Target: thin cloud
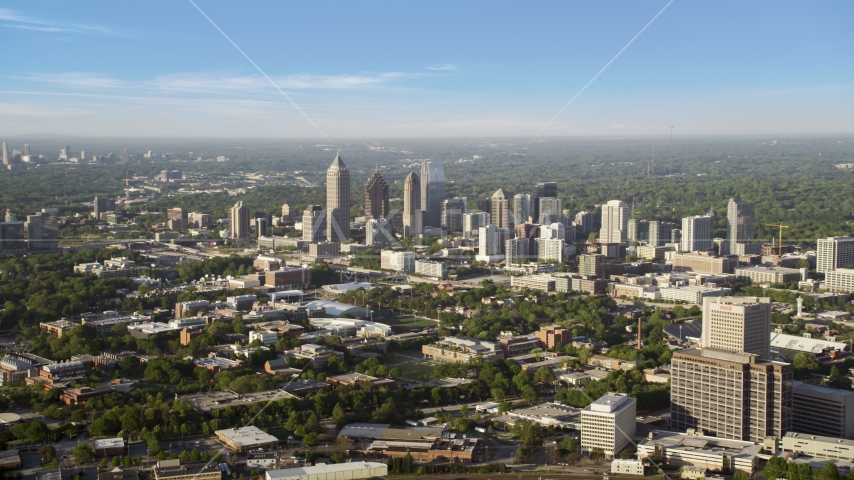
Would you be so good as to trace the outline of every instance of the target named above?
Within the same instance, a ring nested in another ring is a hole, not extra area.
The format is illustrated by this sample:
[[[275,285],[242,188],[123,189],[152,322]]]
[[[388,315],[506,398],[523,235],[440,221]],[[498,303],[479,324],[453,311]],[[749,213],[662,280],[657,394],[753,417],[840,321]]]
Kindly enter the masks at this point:
[[[34,82],[64,86],[70,88],[122,88],[170,93],[249,93],[264,92],[270,89],[269,83],[260,75],[226,75],[214,73],[179,73],[156,76],[151,80],[126,81],[96,73],[75,72],[45,74],[41,73],[8,77]],[[397,72],[323,75],[298,74],[273,78],[281,88],[293,90],[357,90],[388,85],[423,76],[422,74]]]
[[[109,34],[114,34],[114,32],[104,27],[96,25],[76,24],[67,24],[24,16],[10,9],[4,8],[0,8],[0,21],[15,22],[15,24],[4,24],[3,27],[10,28],[16,28],[37,31],[60,32],[68,32],[81,33],[81,31],[95,32]]]
[[[426,68],[430,70],[437,71],[446,71],[457,70],[458,68],[456,65],[452,64],[437,64]]]
[[[29,30],[37,31],[54,32],[77,32],[77,30],[48,26],[39,26],[19,24],[3,24],[3,27],[8,28],[15,28]]]

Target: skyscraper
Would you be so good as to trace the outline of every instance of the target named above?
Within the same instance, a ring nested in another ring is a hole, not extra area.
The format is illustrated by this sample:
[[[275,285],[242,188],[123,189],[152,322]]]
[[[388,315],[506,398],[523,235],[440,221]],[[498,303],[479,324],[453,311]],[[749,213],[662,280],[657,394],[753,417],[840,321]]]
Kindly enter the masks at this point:
[[[752,242],[754,238],[755,218],[755,214],[754,205],[750,203],[738,202],[730,197],[727,210],[727,237],[730,252],[736,252],[736,244],[743,243]]]
[[[562,200],[555,197],[540,197],[539,200],[538,215],[535,220],[536,222],[541,224],[548,223],[552,223],[563,216]]]
[[[463,228],[463,215],[466,209],[465,204],[461,198],[453,197],[455,198],[443,200],[441,204],[441,226],[443,230],[449,233],[458,232],[462,232]]]
[[[645,220],[629,219],[628,222],[628,227],[627,240],[630,242],[634,242],[647,241],[649,238],[649,234],[650,222]]]
[[[512,208],[513,210],[513,220],[514,224],[522,224],[527,222],[531,216],[530,207],[532,196],[529,194],[520,194],[522,193],[514,195]]]
[[[33,250],[39,250],[43,248],[43,224],[42,222],[43,218],[41,214],[36,214],[34,215],[28,215],[25,227],[28,249]]]
[[[322,241],[326,236],[327,221],[325,212],[320,205],[309,205],[303,213],[302,220],[302,240],[314,243]]]
[[[250,212],[248,206],[244,206],[242,201],[238,201],[230,210],[230,218],[231,238],[235,241],[240,242],[248,240],[250,233]]]
[[[612,200],[602,206],[602,219],[599,237],[599,241],[603,243],[622,243],[626,241],[627,235],[628,215],[629,211],[628,207],[624,202],[617,200]]]
[[[510,212],[510,201],[503,189],[499,189],[491,196],[491,220],[492,224],[499,228],[512,228],[512,218]]]
[[[823,239],[818,239],[817,243],[816,272],[823,273],[840,268],[849,268],[854,267],[854,237],[849,237],[839,236],[837,237],[830,237]]]
[[[24,144],[23,150],[23,154],[26,156],[29,156],[30,154],[30,148],[29,150],[30,145],[28,144]]]
[[[487,256],[504,255],[506,246],[506,241],[511,238],[512,234],[511,230],[504,228],[498,228],[493,224],[479,228],[479,242],[478,247],[480,256]]]
[[[541,215],[540,206],[541,204],[540,199],[545,198],[557,198],[557,184],[554,182],[540,182],[535,185],[535,194],[530,197],[530,215],[533,219],[534,222],[540,223]]]
[[[444,187],[445,177],[445,170],[443,164],[427,162],[423,162],[420,179],[421,183],[421,204],[423,225],[437,228],[441,226],[441,203],[444,199],[445,195]]]
[[[3,142],[2,145],[2,163],[5,165],[9,165],[9,159],[7,142]]]
[[[292,217],[291,208],[288,204],[283,204],[282,207],[282,215],[281,220],[283,224],[286,224],[291,222],[292,221]]]
[[[582,211],[575,214],[575,223],[579,230],[578,234],[585,235],[589,234],[594,229],[594,224],[595,220],[593,212]]]
[[[682,219],[681,240],[681,246],[680,250],[684,252],[700,252],[712,250],[713,246],[713,225],[714,217],[710,215],[698,216],[686,217]]]
[[[723,297],[718,299],[707,298],[703,305],[703,324],[700,349],[683,350],[674,354],[672,361],[671,414],[671,427],[680,430],[699,427],[717,437],[761,442],[767,435],[780,437],[792,427],[792,368],[790,364],[770,361],[770,325],[771,307],[769,298],[749,297]]]
[[[423,212],[421,208],[421,184],[419,176],[412,171],[405,179],[404,188],[403,230],[403,236],[406,238],[417,238],[421,235],[422,231]]]
[[[377,166],[374,172],[368,180],[365,187],[365,215],[366,219],[385,219],[389,212],[389,186],[380,173]]]
[[[350,226],[350,178],[349,171],[340,156],[340,151],[327,171],[327,206],[326,210],[327,222],[326,233],[328,242],[344,242],[349,238]]]
[[[475,213],[467,213],[463,215],[463,234],[467,237],[478,235],[479,228],[490,224],[490,213],[484,212],[479,212]]]
[[[755,354],[766,360],[771,358],[770,349],[770,343],[771,309],[770,298],[750,297],[724,297],[714,298],[710,297],[705,299],[703,303],[703,312],[701,346],[705,348],[716,348],[734,352]]]
[[[664,245],[671,242],[672,238],[672,231],[675,224],[671,222],[661,221],[650,221],[648,227],[648,244],[655,247]]]

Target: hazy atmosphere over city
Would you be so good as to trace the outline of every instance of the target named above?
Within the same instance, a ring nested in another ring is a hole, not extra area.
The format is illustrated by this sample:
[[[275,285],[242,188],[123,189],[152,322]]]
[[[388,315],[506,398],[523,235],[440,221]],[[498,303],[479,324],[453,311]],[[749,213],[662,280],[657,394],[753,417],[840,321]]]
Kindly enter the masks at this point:
[[[183,0],[138,2],[13,0],[0,6],[0,478],[35,480],[78,480],[577,479],[854,480],[854,2],[652,0],[529,2],[326,2]]]

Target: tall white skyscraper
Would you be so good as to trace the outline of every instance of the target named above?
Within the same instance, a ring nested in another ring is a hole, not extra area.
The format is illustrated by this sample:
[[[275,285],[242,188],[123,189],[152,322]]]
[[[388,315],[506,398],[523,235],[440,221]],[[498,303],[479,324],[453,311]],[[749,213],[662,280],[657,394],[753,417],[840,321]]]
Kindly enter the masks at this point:
[[[349,238],[350,228],[350,181],[349,170],[341,158],[339,152],[327,171],[327,202],[326,215],[327,225],[326,232],[328,241],[335,242],[345,242]]]
[[[682,219],[681,240],[681,251],[686,252],[699,252],[712,250],[713,246],[713,222],[714,218],[709,214],[704,216],[698,216],[686,217]]]
[[[9,161],[8,150],[7,142],[3,142],[2,145],[2,163],[5,165],[9,165]]]
[[[490,224],[490,213],[484,212],[478,212],[474,213],[467,213],[463,215],[463,232],[464,236],[469,237],[474,236],[479,234],[479,228]]]
[[[545,239],[557,239],[566,240],[566,227],[561,223],[554,223],[547,225],[541,225],[539,230],[540,234],[540,238]]]
[[[491,224],[484,227],[480,227],[479,232],[479,255],[486,256],[503,255],[504,253],[506,240],[510,238],[512,234],[511,230],[503,228],[499,228]]]
[[[624,202],[617,200],[612,200],[602,206],[602,220],[599,238],[599,241],[603,243],[622,243],[626,241],[629,212],[629,208]]]
[[[230,218],[231,238],[236,241],[245,241],[249,239],[250,233],[250,224],[251,224],[249,207],[244,205],[242,201],[238,201],[230,210]]]
[[[839,237],[830,237],[823,239],[818,239],[817,244],[817,260],[816,272],[823,273],[839,268],[849,268],[854,267],[854,237],[837,236]]]

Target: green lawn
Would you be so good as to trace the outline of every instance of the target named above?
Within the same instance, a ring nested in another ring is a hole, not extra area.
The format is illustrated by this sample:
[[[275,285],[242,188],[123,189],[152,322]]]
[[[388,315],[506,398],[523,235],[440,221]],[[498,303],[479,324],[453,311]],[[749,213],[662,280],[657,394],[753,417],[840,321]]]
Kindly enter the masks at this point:
[[[437,326],[437,322],[431,320],[420,318],[410,317],[394,317],[378,319],[374,318],[376,322],[392,326],[419,327]]]
[[[401,376],[415,381],[420,381],[429,378],[433,371],[433,365],[417,364],[405,364],[397,366],[401,372]]]

